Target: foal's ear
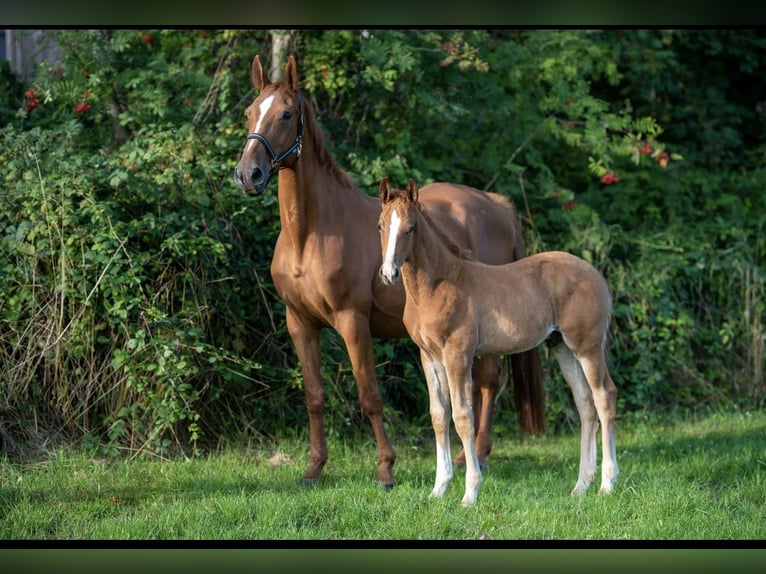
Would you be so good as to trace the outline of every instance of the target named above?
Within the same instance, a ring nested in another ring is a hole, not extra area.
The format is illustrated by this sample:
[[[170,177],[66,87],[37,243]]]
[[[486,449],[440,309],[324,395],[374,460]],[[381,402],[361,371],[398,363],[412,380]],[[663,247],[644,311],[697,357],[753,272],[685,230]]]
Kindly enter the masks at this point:
[[[390,195],[391,190],[389,183],[389,177],[385,177],[380,181],[379,192],[379,196],[381,200],[384,204],[388,202]]]
[[[294,56],[290,55],[287,63],[285,69],[285,79],[288,89],[293,93],[298,91],[299,85],[296,62]]]
[[[259,55],[256,55],[253,61],[251,71],[251,75],[253,86],[257,89],[255,90],[261,91],[265,85],[269,83],[267,78],[264,75],[262,66],[260,60]]]
[[[418,190],[417,185],[414,180],[415,179],[410,178],[408,182],[407,190],[407,194],[408,198],[412,203],[416,203],[418,199]]]

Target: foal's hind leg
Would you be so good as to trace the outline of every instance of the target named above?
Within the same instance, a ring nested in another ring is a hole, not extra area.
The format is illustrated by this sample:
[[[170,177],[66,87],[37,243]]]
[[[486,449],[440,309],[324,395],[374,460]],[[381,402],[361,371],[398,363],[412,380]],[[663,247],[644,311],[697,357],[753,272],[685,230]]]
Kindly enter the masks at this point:
[[[582,495],[587,491],[595,475],[597,466],[597,456],[596,443],[598,424],[594,402],[591,390],[584,373],[578,361],[570,349],[562,342],[553,349],[565,379],[572,392],[580,420],[581,430],[581,440],[579,473],[577,482],[571,493],[573,495]]]
[[[487,460],[491,451],[492,443],[491,431],[494,403],[499,385],[500,358],[494,356],[474,357],[472,368],[472,402],[475,425],[475,442],[478,459],[481,467],[486,468]],[[461,467],[465,465],[465,452],[461,451],[455,459],[455,465]]]
[[[602,351],[589,356],[583,356],[580,360],[584,373],[590,385],[595,405],[602,428],[602,479],[599,494],[607,494],[611,492],[617,480],[619,472],[616,456],[616,397],[617,391],[607,368],[605,355]]]

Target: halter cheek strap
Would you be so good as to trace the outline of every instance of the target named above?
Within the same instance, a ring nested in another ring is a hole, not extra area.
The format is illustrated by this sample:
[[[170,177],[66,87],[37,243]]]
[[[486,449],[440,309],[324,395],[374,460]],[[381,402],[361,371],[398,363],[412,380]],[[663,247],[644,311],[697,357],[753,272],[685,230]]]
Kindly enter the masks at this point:
[[[298,97],[299,121],[296,139],[290,147],[280,154],[276,153],[268,141],[266,137],[259,133],[255,132],[250,133],[246,138],[246,142],[252,139],[254,139],[262,143],[271,158],[271,169],[279,169],[281,162],[291,154],[296,152],[296,162],[299,158],[302,150],[302,140],[304,124],[304,116],[302,106],[301,98],[299,93]]]

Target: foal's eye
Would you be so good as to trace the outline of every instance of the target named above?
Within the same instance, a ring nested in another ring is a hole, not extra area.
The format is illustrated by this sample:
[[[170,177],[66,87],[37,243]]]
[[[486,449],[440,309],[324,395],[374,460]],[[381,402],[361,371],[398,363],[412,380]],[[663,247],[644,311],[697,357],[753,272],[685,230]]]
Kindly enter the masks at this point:
[[[377,228],[379,232],[382,232],[383,228],[383,224],[380,222],[377,223]]]
[[[407,228],[406,233],[407,235],[411,235],[414,231],[415,229],[415,225],[413,224]]]
[[[290,120],[293,116],[293,115],[292,111],[288,110],[284,112],[283,111],[282,118],[284,120]]]

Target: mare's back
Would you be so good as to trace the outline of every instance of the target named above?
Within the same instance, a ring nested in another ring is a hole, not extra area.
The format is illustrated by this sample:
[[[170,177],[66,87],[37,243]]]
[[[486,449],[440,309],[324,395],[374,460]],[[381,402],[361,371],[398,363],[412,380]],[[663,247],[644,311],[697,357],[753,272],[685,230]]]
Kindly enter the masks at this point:
[[[485,263],[495,265],[514,261],[514,243],[520,240],[516,213],[509,201],[480,190],[457,184],[437,182],[425,186],[419,190],[418,199],[424,212],[434,226],[438,227],[451,241],[462,248],[470,249],[474,257]]]

